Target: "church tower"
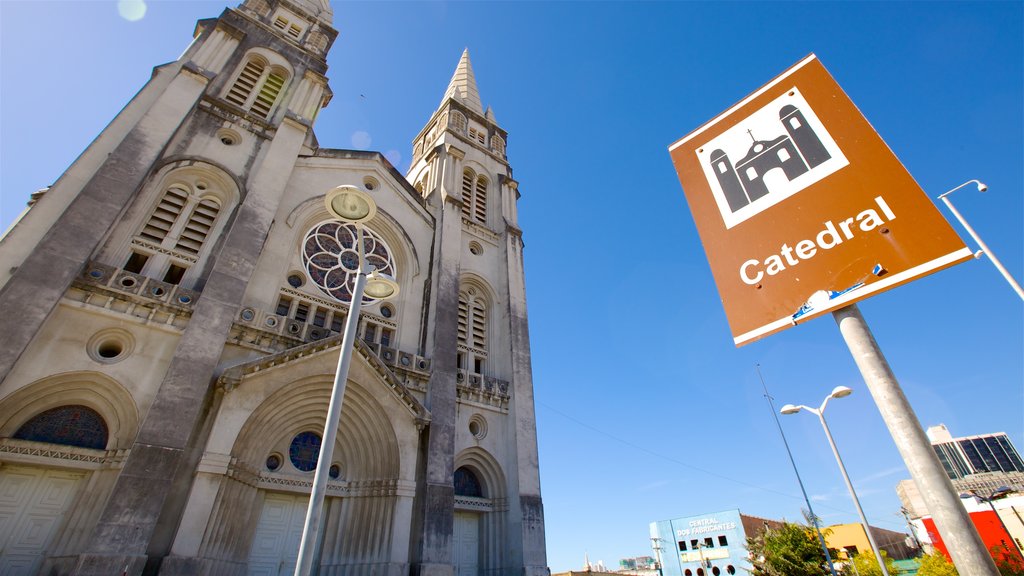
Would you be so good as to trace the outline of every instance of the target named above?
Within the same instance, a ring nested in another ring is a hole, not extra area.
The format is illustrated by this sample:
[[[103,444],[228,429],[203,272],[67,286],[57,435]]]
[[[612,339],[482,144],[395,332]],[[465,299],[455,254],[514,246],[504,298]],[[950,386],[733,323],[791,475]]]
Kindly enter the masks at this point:
[[[418,511],[421,535],[419,553],[420,576],[450,576],[450,566],[460,566],[473,541],[484,536],[491,541],[481,548],[488,556],[479,559],[481,568],[490,572],[507,565],[521,566],[529,574],[547,574],[525,295],[522,234],[517,221],[518,186],[506,157],[507,133],[499,126],[492,110],[483,108],[467,49],[462,55],[440,105],[413,142],[413,159],[407,178],[439,215],[435,235],[440,271],[433,289],[436,297],[431,337],[437,353],[426,401],[431,413],[454,425],[454,431],[432,423],[425,440],[424,503]],[[480,515],[471,497],[485,495],[490,488],[490,499],[502,502],[501,507]]]
[[[395,277],[401,289],[395,300],[364,298],[330,472],[316,563],[320,574],[359,576],[547,574],[520,230],[515,216],[519,191],[504,153],[508,135],[482,105],[466,51],[439,106],[415,141],[413,165],[404,177],[378,152],[324,148],[313,133],[314,119],[331,98],[325,57],[337,36],[328,0],[249,0],[197,25],[193,42],[178,60],[157,67],[148,83],[52,186],[36,194],[29,210],[0,240],[0,489],[13,497],[0,504],[13,529],[0,536],[0,549],[17,574],[78,575],[292,574],[354,281],[355,227],[332,218],[323,200],[338,185],[359,187],[373,198],[377,214],[365,224],[364,244],[375,264]]]

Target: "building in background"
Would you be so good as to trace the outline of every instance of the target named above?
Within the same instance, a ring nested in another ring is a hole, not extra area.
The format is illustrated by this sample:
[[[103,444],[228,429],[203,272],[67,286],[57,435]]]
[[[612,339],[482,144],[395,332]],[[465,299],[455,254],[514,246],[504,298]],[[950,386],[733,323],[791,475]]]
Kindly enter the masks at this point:
[[[1024,555],[1020,552],[1024,546],[1024,495],[1012,495],[987,501],[964,495],[961,500],[984,543],[997,563],[1015,562],[1017,566],[1024,568]],[[926,544],[933,547],[950,559],[949,553],[937,530],[930,514],[913,521],[917,526],[919,538]]]
[[[956,491],[962,494],[974,492],[981,494],[990,494],[1003,487],[1024,491],[1024,462],[1006,433],[996,433],[956,438],[952,437],[945,425],[928,427],[927,433],[934,449]],[[896,490],[907,515],[913,520],[929,514],[914,482],[908,478],[898,483]]]
[[[426,126],[412,126],[412,164],[403,176],[381,153],[323,148],[312,130],[319,111],[331,100],[326,57],[337,35],[327,0],[248,0],[183,32],[181,58],[155,68],[150,80],[52,186],[34,195],[32,205],[0,240],[0,385],[0,548],[5,574],[286,574],[293,570],[357,266],[354,227],[331,219],[324,196],[340,184],[361,188],[379,208],[364,230],[369,262],[398,280],[401,294],[391,302],[364,299],[323,515],[319,573],[386,576],[476,574],[547,575],[523,268],[523,241],[517,218],[518,187],[506,156],[508,135],[481,101],[467,51],[436,108],[419,101]]]
[[[650,523],[650,538],[657,557],[661,562],[663,576],[716,576],[748,573],[752,569],[746,547],[747,538],[755,537],[767,529],[781,527],[781,522],[741,514],[738,509]]]
[[[862,523],[850,523],[828,526],[824,531],[826,542],[835,561],[847,560],[860,553],[871,550],[871,546]],[[919,552],[913,539],[907,534],[871,526],[871,533],[879,548],[885,551],[889,558],[896,560],[903,560],[915,557]]]

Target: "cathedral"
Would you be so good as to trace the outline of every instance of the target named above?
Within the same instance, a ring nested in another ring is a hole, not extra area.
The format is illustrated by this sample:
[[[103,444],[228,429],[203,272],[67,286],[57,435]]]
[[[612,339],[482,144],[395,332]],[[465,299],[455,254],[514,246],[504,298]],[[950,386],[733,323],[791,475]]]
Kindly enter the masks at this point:
[[[321,148],[312,128],[330,98],[325,57],[337,37],[328,0],[248,0],[196,25],[194,39],[179,60],[156,67],[149,81],[53,185],[34,194],[28,208],[0,240],[0,573],[14,575],[286,575],[294,569],[349,312],[362,260],[396,279],[398,295],[389,299],[367,290],[358,301],[353,349],[326,485],[312,572],[325,576],[547,576],[523,263],[523,238],[517,220],[518,187],[506,158],[508,135],[482,105],[467,51],[463,53],[439,105],[412,141],[412,165],[404,176],[379,152]],[[341,221],[324,200],[337,188],[358,189],[376,208],[364,225]]]

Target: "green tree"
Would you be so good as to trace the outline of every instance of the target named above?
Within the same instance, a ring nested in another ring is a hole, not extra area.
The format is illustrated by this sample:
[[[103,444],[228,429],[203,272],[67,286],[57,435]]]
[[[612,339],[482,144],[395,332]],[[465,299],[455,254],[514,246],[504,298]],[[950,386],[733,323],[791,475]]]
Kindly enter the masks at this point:
[[[828,571],[824,555],[812,528],[786,522],[778,529],[767,529],[757,537],[747,539],[747,547],[752,559],[754,576],[825,576]]]
[[[861,576],[882,576],[883,574],[878,561],[870,549],[853,556],[852,563],[855,569],[844,572]],[[887,572],[892,576],[896,575],[899,571],[895,565],[894,561],[888,557],[885,550],[879,550],[886,565]]]
[[[955,567],[941,552],[936,551],[921,556],[917,576],[959,576]]]

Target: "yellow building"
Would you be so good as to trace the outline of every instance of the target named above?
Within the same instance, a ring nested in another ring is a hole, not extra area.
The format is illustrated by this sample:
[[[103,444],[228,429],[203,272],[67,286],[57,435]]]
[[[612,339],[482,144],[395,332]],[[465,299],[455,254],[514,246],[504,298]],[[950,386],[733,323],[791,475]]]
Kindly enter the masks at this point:
[[[871,550],[871,546],[862,523],[850,523],[830,526],[824,532],[827,545],[833,554],[833,558],[839,560],[846,560],[860,553]],[[916,550],[908,545],[908,540],[912,541],[907,534],[875,527],[871,527],[872,534],[878,546],[892,559],[899,560],[910,558],[916,555]]]

